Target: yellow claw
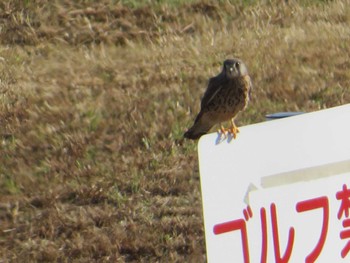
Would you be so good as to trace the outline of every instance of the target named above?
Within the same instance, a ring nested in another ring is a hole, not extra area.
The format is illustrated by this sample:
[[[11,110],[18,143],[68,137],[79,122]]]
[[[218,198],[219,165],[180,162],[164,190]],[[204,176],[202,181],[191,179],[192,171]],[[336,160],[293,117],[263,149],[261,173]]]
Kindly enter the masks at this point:
[[[236,139],[237,135],[238,132],[239,134],[239,130],[237,126],[235,125],[234,120],[235,119],[231,119],[231,123],[232,125],[228,130],[229,133],[232,134],[233,138]]]
[[[227,132],[229,132],[229,129],[224,128],[224,127],[221,123],[220,128],[219,130],[218,128],[218,133],[221,134],[223,134],[226,138]]]
[[[229,132],[235,140],[237,136],[237,135],[239,132],[239,130],[237,126],[235,125],[234,120],[235,119],[231,119],[231,126],[230,128],[226,128],[222,125],[220,125],[220,129],[218,129],[218,133],[221,134],[222,134],[226,137]]]

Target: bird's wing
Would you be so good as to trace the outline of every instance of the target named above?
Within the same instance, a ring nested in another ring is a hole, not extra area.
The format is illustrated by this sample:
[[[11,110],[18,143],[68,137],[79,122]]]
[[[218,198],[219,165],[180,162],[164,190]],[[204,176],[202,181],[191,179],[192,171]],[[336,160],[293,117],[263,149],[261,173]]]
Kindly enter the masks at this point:
[[[250,77],[248,75],[246,79],[246,80],[249,91],[248,92],[249,99],[251,99],[251,94],[253,87],[253,85]]]
[[[201,109],[202,109],[208,105],[215,97],[218,92],[222,89],[223,85],[222,81],[222,77],[220,75],[210,79],[209,82],[207,90],[205,92],[201,102]]]

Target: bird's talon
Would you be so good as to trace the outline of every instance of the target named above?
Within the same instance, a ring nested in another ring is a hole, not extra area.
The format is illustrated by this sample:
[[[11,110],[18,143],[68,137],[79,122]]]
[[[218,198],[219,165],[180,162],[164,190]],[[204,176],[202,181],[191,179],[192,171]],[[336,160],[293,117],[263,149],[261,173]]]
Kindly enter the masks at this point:
[[[220,131],[221,133],[226,134],[227,133],[227,129],[226,129],[222,126],[221,125]]]
[[[230,127],[229,132],[234,139],[236,139],[237,135],[237,133],[235,129],[231,128]]]
[[[220,129],[218,129],[218,133],[225,136],[225,138],[226,138],[229,131],[228,129],[225,129],[222,125]]]

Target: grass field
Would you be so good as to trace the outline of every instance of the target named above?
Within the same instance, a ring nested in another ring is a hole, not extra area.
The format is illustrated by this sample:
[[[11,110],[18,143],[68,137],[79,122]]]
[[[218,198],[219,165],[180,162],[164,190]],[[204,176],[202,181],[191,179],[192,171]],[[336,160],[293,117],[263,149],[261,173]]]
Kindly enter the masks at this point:
[[[238,57],[244,60],[250,72],[254,87],[252,100],[247,110],[238,117],[237,124],[242,125],[263,121],[265,114],[280,111],[312,111],[348,103],[350,99],[350,1],[189,1],[120,1],[17,0],[0,2],[0,262],[205,262],[205,246],[196,142],[182,140],[182,133],[192,124],[209,77],[220,73],[222,60],[231,57]]]

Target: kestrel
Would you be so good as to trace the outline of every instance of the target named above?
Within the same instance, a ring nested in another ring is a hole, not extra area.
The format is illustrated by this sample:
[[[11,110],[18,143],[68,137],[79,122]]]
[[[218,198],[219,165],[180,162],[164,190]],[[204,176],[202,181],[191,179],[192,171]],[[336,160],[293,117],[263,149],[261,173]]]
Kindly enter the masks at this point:
[[[239,131],[234,122],[235,119],[238,113],[246,108],[250,99],[252,84],[245,65],[240,59],[228,59],[224,61],[222,72],[218,75],[209,79],[209,83],[201,102],[201,109],[195,120],[193,125],[184,135],[184,137],[195,140],[205,134],[216,124],[220,123],[220,128],[219,132],[225,134],[228,132],[232,134],[233,138],[236,138],[236,136]],[[231,120],[231,128],[225,129],[221,123],[230,120]]]

